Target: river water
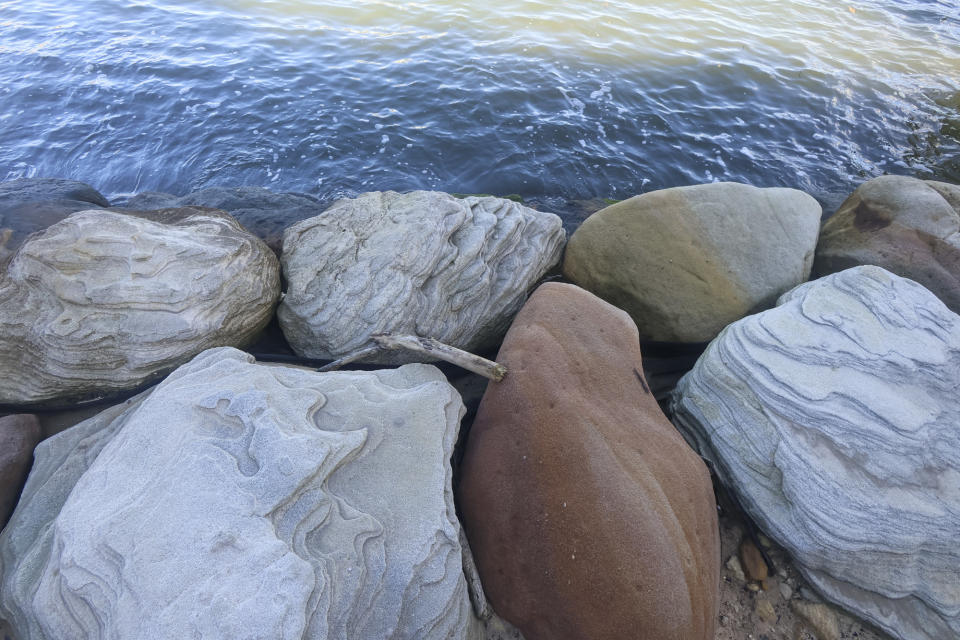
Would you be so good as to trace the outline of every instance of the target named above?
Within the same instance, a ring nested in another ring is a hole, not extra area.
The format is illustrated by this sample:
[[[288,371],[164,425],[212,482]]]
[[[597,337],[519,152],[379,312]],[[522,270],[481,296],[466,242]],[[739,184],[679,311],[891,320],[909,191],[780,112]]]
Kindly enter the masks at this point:
[[[180,194],[214,185],[255,185],[331,198],[370,190],[426,188],[465,193],[521,194],[559,210],[579,199],[622,198],[653,189],[718,180],[805,189],[830,207],[866,178],[891,172],[960,182],[960,0],[819,0],[655,1],[435,0],[431,2],[340,0],[0,0],[0,181],[33,176],[72,178],[90,183],[111,198],[149,189]]]

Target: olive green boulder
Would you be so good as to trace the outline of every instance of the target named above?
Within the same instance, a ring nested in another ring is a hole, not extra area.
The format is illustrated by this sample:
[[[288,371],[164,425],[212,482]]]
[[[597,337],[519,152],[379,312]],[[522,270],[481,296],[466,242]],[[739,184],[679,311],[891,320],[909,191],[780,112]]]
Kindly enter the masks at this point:
[[[565,277],[628,312],[637,323],[642,339],[671,342],[698,342],[711,340],[727,325],[751,313],[771,307],[780,294],[809,279],[822,211],[816,199],[801,191],[785,188],[761,188],[735,183],[714,183],[653,191],[606,207],[589,217],[571,237],[563,265]]]

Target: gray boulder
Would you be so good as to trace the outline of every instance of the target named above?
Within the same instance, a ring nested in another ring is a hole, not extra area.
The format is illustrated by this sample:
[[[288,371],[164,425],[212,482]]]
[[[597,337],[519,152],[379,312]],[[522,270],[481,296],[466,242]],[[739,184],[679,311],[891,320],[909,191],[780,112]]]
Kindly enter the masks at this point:
[[[700,342],[712,339],[728,324],[748,314],[771,307],[779,295],[809,278],[822,209],[814,198],[798,190],[782,188],[762,189],[738,183],[714,183],[654,191],[616,203],[591,215],[572,235],[564,259],[564,276],[630,314],[636,323],[642,339],[672,342]]]
[[[827,597],[903,640],[943,640],[960,637],[960,455],[960,319],[924,287],[876,267],[857,267],[802,285],[781,297],[776,308],[733,323],[717,337],[675,391],[673,409],[677,426],[713,465],[719,478],[736,492],[742,505],[762,528],[789,551],[806,577]]]
[[[534,285],[560,258],[565,238],[559,216],[539,212],[509,200],[492,197],[457,198],[444,193],[419,191],[410,193],[376,192],[338,201],[321,215],[295,224],[284,232],[282,262],[288,290],[278,309],[278,319],[291,346],[299,355],[316,358],[336,358],[370,345],[370,336],[379,333],[404,333],[430,337],[466,350],[481,351],[495,346]]]
[[[42,443],[20,505],[0,539],[0,616],[9,619],[23,640],[108,637],[123,638],[473,638],[482,632],[470,604],[452,495],[450,460],[464,406],[437,368],[417,364],[386,371],[317,373],[309,370],[255,364],[251,356],[229,348],[203,352],[152,390]]]
[[[210,207],[227,211],[246,229],[266,242],[279,255],[283,230],[298,221],[318,215],[327,207],[311,195],[295,193],[276,193],[260,187],[212,187],[180,196],[157,192],[145,192],[135,195],[122,205],[127,209],[155,209],[192,206]]]
[[[0,404],[24,404],[100,396],[137,387],[158,378],[206,348],[244,344],[253,339],[270,319],[279,293],[279,265],[273,253],[226,214],[212,210],[187,208],[152,212],[146,217],[103,210],[80,211],[34,236],[17,251],[0,277]]]

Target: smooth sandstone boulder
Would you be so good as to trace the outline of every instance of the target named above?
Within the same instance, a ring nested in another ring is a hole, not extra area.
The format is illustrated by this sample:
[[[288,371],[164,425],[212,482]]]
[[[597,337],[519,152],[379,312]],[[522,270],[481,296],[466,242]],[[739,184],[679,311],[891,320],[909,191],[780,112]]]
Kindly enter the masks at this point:
[[[265,244],[248,233],[225,213],[207,209],[188,208],[141,213],[94,210],[75,213],[32,238],[17,251],[0,279],[0,404],[23,404],[104,395],[138,387],[165,374],[206,348],[228,345],[239,346],[251,341],[270,319],[280,291],[279,263]]]
[[[953,312],[960,312],[960,186],[934,181],[925,181],[910,177],[889,175],[873,179],[858,187],[831,218],[824,223],[820,234],[814,264],[814,272],[822,276],[860,265],[876,265],[921,284],[938,296]]]
[[[379,333],[417,334],[471,351],[481,351],[493,347],[523,303],[530,289],[560,259],[565,237],[559,217],[531,209],[509,200],[491,197],[457,198],[445,193],[418,191],[410,193],[376,192],[338,201],[321,215],[296,224],[285,231],[281,259],[288,289],[277,312],[280,324],[293,349],[301,356],[325,359],[338,358],[370,345],[370,336]],[[404,361],[386,354],[379,362]]]
[[[326,208],[322,202],[307,194],[297,193],[276,193],[260,187],[244,186],[240,187],[212,187],[180,196],[158,192],[142,192],[129,199],[123,206],[132,209],[156,209],[195,206],[215,208],[226,211],[246,229],[266,242],[276,253],[280,252],[283,230],[295,222],[318,215]]]
[[[42,443],[21,504],[0,540],[2,569],[0,616],[9,619],[22,640],[113,637],[118,638],[470,638],[479,633],[467,590],[452,494],[450,459],[463,409],[458,395],[436,368],[418,364],[385,371],[327,373],[254,363],[252,357],[231,348],[209,350],[174,372],[156,388]]]
[[[960,395],[960,318],[921,285],[873,266],[853,268],[803,285],[781,297],[776,308],[731,324],[708,348],[691,373],[682,379],[674,396],[675,421],[765,532],[788,550],[805,576],[827,597],[903,640],[960,639]]]
[[[41,428],[35,416],[28,414],[21,414],[0,417],[0,530],[6,525],[9,517],[17,503],[24,483],[31,466],[33,450],[40,440]]]
[[[814,198],[800,191],[782,188],[762,189],[737,183],[714,183],[654,191],[614,204],[590,216],[570,238],[563,266],[564,276],[632,315],[643,339],[670,342],[702,342],[715,337],[726,325],[750,313],[772,306],[778,295],[809,278],[822,210]]]
[[[576,286],[548,283],[537,289],[513,323],[497,358],[509,371],[503,382],[489,386],[469,435],[458,495],[464,523],[487,595],[498,614],[519,628],[528,640],[601,639],[713,640],[719,601],[719,534],[713,490],[707,468],[663,415],[643,379],[637,329],[627,314]]]

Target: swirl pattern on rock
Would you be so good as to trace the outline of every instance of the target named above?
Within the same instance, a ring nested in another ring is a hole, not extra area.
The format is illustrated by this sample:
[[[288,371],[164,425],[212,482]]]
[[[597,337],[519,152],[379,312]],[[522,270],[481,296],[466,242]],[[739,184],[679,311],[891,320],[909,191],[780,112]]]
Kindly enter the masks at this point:
[[[98,395],[134,388],[167,372],[207,348],[226,345],[239,346],[251,340],[268,323],[279,294],[279,263],[264,243],[244,231],[230,216],[214,210],[186,208],[151,212],[117,212],[102,210],[77,212],[30,239],[15,253],[0,280],[0,403],[21,404]]]
[[[488,386],[469,436],[458,494],[464,521],[486,591],[495,610],[531,640],[619,640],[627,637],[666,640],[713,640],[717,615],[719,579],[719,541],[714,494],[707,469],[665,417],[643,379],[637,329],[627,314],[574,285],[547,283],[536,290],[515,320],[497,357],[510,370],[503,382]]]
[[[761,527],[791,553],[806,576],[831,599],[904,640],[960,638],[960,452],[960,319],[924,287],[876,267],[857,267],[803,285],[782,296],[776,308],[738,321],[722,332],[676,389],[673,405],[676,424],[714,465],[719,477],[735,490],[741,502]]]
[[[818,243],[814,264],[815,274],[824,275],[856,266],[869,264],[882,267],[898,275],[917,281],[935,294],[954,312],[960,312],[960,186],[934,181],[925,181],[905,176],[888,175],[873,179],[859,186],[823,226]]]
[[[255,364],[249,355],[227,348],[207,351],[170,375],[155,390],[42,443],[20,507],[0,538],[3,573],[1,610],[25,640],[64,638],[443,638],[477,637],[479,625],[471,610],[452,495],[450,459],[463,409],[458,395],[436,368],[418,364],[387,371],[318,373],[300,369]]]
[[[293,225],[284,233],[282,262],[288,290],[277,312],[282,329],[294,350],[304,357],[337,358],[369,345],[371,335],[392,332],[430,337],[459,348],[476,351],[492,348],[526,298],[528,291],[560,258],[565,238],[559,217],[530,209],[511,201],[492,197],[456,198],[445,193],[420,191],[410,193],[376,192],[338,201],[321,215]],[[380,362],[405,361],[401,358],[382,356]]]
[[[772,306],[778,296],[809,278],[822,209],[814,198],[798,190],[782,188],[762,189],[738,183],[714,183],[653,191],[610,206],[591,215],[572,235],[564,260],[563,271],[567,278],[631,314],[643,339],[670,342],[700,342],[712,339],[729,323],[758,310]]]

